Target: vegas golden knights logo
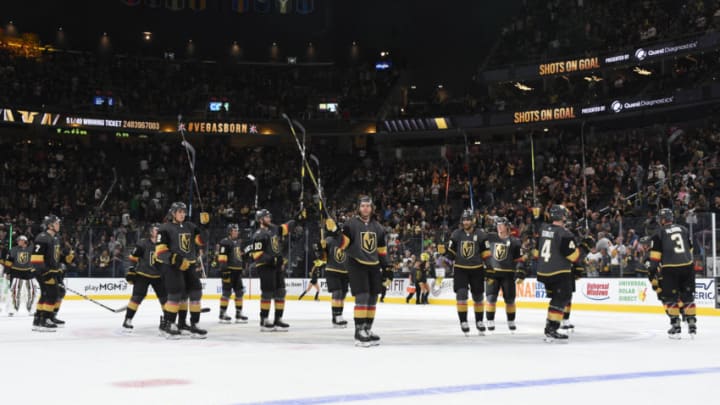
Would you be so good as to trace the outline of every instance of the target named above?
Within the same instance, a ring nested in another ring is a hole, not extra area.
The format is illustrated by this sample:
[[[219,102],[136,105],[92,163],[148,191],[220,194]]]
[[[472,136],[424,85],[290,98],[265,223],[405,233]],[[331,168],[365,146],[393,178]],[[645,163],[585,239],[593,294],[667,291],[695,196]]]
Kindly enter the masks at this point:
[[[240,259],[242,256],[242,248],[238,246],[237,245],[234,249],[234,254],[236,259]]]
[[[361,246],[362,250],[368,253],[374,253],[377,247],[377,236],[375,232],[361,232]]]
[[[180,250],[186,253],[190,253],[190,234],[185,233],[178,235],[180,236],[179,245]]]
[[[496,260],[501,261],[506,259],[507,257],[508,249],[506,245],[500,243],[496,243],[494,247],[494,251],[493,254]]]
[[[27,252],[20,252],[17,257],[17,260],[18,264],[24,264],[28,263],[29,259],[29,253]]]
[[[336,248],[334,257],[337,263],[342,263],[345,261],[346,257],[345,251],[342,249],[337,249]]]
[[[279,237],[277,236],[273,236],[271,239],[271,247],[273,252],[276,253],[280,253],[280,246]]]
[[[462,255],[464,258],[468,258],[468,259],[473,257],[475,252],[475,243],[472,241],[462,241],[461,248]]]

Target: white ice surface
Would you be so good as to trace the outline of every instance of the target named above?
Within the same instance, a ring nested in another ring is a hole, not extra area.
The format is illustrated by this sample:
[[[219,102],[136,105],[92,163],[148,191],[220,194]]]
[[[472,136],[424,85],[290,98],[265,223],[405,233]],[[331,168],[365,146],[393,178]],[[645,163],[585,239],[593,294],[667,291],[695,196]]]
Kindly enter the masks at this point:
[[[250,324],[217,324],[217,301],[205,301],[202,305],[213,309],[200,323],[209,330],[208,339],[169,341],[157,336],[157,325],[160,311],[157,303],[149,300],[141,306],[134,320],[135,330],[131,336],[121,333],[122,314],[114,314],[87,301],[66,301],[59,317],[67,321],[67,326],[55,333],[31,332],[31,318],[26,314],[0,317],[0,404],[41,404],[46,396],[51,404],[218,404],[225,405],[275,401],[300,404],[350,402],[361,404],[546,404],[569,403],[590,404],[642,404],[713,403],[715,383],[720,377],[720,317],[700,317],[698,337],[691,341],[684,328],[680,342],[667,339],[668,322],[665,316],[577,311],[572,316],[576,329],[568,344],[548,344],[541,341],[545,312],[519,309],[517,333],[511,335],[506,327],[504,310],[499,307],[496,333],[490,336],[462,336],[454,307],[378,304],[375,332],[383,338],[381,347],[354,348],[352,327],[342,330],[330,327],[330,302],[287,301],[285,320],[292,325],[288,333],[260,333],[258,325],[259,301],[246,301],[245,313],[250,316]],[[347,303],[344,318],[352,320],[352,303]],[[117,309],[127,302],[101,301]]]

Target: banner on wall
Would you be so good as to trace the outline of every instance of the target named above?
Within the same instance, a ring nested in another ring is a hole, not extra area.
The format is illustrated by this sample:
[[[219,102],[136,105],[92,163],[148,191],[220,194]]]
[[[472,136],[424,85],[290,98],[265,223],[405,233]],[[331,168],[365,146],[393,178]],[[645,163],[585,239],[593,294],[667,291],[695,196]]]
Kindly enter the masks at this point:
[[[629,307],[659,307],[661,304],[647,279],[643,278],[587,278],[576,281],[576,291],[573,296],[573,303],[618,305]],[[129,299],[133,287],[123,279],[117,278],[68,278],[64,281],[71,288],[81,293],[95,298],[118,299]],[[548,299],[544,285],[535,279],[529,278],[517,285],[516,302],[526,302],[547,303]],[[696,279],[695,301],[698,307],[715,308],[717,288],[715,280],[711,278]],[[452,278],[427,280],[431,291],[430,299],[453,301],[455,297]],[[407,289],[410,284],[408,278],[395,278],[389,285],[386,297],[405,297],[408,293]],[[285,284],[288,296],[298,296],[308,287],[310,279],[285,279]],[[217,296],[222,292],[222,286],[219,278],[202,279],[203,293],[207,296]],[[244,281],[246,295],[258,296],[260,290],[259,279],[246,279]],[[330,297],[325,279],[319,279],[321,297]]]

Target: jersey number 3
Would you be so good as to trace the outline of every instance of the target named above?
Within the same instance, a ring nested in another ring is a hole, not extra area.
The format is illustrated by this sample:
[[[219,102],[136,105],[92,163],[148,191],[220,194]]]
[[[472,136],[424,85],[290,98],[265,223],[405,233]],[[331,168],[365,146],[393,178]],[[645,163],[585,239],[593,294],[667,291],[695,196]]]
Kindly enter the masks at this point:
[[[685,248],[684,243],[682,239],[682,235],[678,233],[674,233],[676,234],[671,234],[670,238],[674,243],[674,252],[680,254],[685,252]]]

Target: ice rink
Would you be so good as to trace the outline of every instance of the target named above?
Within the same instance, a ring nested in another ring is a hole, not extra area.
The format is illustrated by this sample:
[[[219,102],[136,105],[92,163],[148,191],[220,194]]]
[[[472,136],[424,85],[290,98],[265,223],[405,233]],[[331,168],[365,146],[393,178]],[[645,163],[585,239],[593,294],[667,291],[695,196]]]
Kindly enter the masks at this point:
[[[32,333],[30,316],[24,314],[11,318],[2,313],[0,328],[2,404],[41,403],[46,397],[51,404],[244,404],[248,403],[309,404],[350,402],[368,404],[553,404],[569,402],[588,404],[629,403],[667,404],[700,402],[716,396],[711,392],[720,375],[720,317],[699,317],[699,335],[691,341],[684,328],[682,341],[671,341],[666,335],[668,320],[662,315],[577,311],[572,315],[576,329],[568,344],[547,344],[542,341],[545,312],[519,308],[517,333],[512,336],[506,328],[504,309],[499,308],[497,330],[493,335],[464,337],[460,332],[454,306],[379,304],[375,332],[383,338],[381,347],[355,348],[353,342],[353,329],[332,329],[330,322],[330,302],[288,301],[285,320],[292,325],[289,333],[260,333],[258,325],[259,301],[247,300],[245,313],[250,316],[250,324],[217,324],[217,302],[206,300],[203,305],[213,311],[203,315],[202,325],[209,330],[207,340],[184,339],[172,342],[158,336],[157,327],[160,310],[156,301],[145,301],[135,318],[135,331],[131,336],[121,333],[122,314],[114,314],[87,301],[67,301],[60,315],[68,325],[56,333]],[[109,300],[102,303],[118,309],[127,302]],[[346,304],[345,318],[352,318],[352,303]]]

